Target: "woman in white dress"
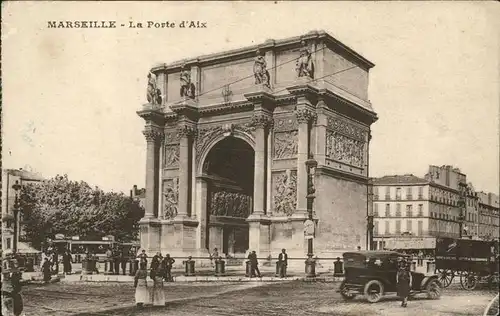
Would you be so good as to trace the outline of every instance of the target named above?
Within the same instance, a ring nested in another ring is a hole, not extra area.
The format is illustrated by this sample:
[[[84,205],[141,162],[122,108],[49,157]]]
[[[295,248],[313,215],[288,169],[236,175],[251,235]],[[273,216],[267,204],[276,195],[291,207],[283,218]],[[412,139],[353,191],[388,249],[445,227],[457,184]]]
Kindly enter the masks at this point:
[[[153,306],[163,306],[167,303],[165,303],[164,282],[163,278],[164,274],[164,272],[160,264],[156,269],[151,272],[151,278],[152,278],[154,282],[152,291],[151,295],[151,299]]]
[[[147,276],[146,263],[141,263],[139,268],[136,273],[135,278],[134,287],[135,285],[135,299],[137,307],[141,307],[145,304],[149,303],[149,296],[147,284]]]

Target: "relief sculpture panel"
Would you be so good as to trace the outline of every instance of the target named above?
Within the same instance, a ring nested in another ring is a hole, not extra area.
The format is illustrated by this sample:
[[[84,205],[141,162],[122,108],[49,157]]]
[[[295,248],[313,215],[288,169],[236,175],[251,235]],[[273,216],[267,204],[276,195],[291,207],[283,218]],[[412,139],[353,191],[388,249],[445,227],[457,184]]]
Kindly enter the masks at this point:
[[[362,141],[347,137],[337,132],[327,131],[326,146],[326,154],[327,158],[348,164],[356,167],[363,168],[364,166],[364,142]]]
[[[282,132],[275,132],[274,135],[274,142],[273,140],[274,145],[273,158],[277,159],[290,158],[295,158],[297,154],[298,150],[298,130]]]
[[[210,214],[218,216],[228,216],[244,218],[248,217],[250,213],[251,197],[245,194],[237,192],[230,192],[222,190],[211,192]]]
[[[179,145],[167,145],[166,147],[165,145],[164,156],[164,160],[163,162],[164,168],[168,168],[177,167],[179,162],[180,149]]]
[[[177,215],[178,211],[178,204],[179,186],[178,188],[179,181],[178,177],[173,179],[165,180],[163,184],[163,219],[172,219]]]
[[[273,199],[274,203],[273,208],[273,214],[280,215],[285,215],[290,216],[295,212],[296,208],[297,186],[297,175],[296,171],[292,170],[286,170],[285,172],[275,173],[272,178],[274,192],[273,193]]]

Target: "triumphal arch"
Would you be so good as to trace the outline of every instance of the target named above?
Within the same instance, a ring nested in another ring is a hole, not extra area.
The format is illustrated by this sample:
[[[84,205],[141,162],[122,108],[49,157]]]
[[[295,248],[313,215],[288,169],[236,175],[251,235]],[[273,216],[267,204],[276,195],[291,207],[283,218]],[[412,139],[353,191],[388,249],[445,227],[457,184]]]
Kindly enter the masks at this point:
[[[316,192],[313,207],[313,217],[315,225],[314,250],[317,257],[332,256],[344,251],[366,246],[370,126],[378,119],[368,99],[368,73],[374,64],[323,31],[314,31],[301,36],[280,40],[267,40],[259,45],[154,66],[148,75],[147,101],[138,114],[146,123],[144,132],[147,147],[145,216],[140,222],[141,245],[150,254],[160,251],[176,256],[206,256],[209,250],[217,247],[220,253],[235,257],[243,256],[249,250],[255,250],[260,257],[277,256],[281,248],[286,248],[290,256],[305,257],[307,243],[304,233],[304,222],[307,218],[307,177],[306,160],[312,156],[318,163],[314,178]]]

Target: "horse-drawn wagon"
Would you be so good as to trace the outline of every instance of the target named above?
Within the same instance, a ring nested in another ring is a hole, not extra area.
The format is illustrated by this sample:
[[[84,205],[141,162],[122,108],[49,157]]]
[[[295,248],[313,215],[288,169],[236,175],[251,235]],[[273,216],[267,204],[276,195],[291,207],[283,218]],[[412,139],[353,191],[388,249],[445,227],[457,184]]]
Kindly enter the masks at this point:
[[[465,239],[443,238],[437,238],[436,243],[435,256],[436,272],[443,287],[448,287],[452,282],[455,277],[459,277],[462,289],[472,290],[480,283],[487,282],[490,286],[498,282],[498,242],[492,241]]]

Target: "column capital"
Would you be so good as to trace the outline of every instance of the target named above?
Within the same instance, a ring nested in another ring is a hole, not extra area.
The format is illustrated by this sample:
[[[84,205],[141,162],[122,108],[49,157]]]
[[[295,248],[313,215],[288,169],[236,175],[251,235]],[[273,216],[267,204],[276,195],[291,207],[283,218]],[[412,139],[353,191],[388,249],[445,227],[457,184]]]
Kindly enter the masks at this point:
[[[270,128],[272,127],[274,122],[271,114],[258,111],[260,112],[254,112],[252,116],[252,125],[256,127],[257,128]]]
[[[306,108],[298,108],[300,109],[296,109],[295,113],[299,124],[304,123],[314,122],[316,120],[317,116],[316,112],[312,109]]]
[[[187,137],[187,138],[196,136],[197,132],[197,130],[196,126],[192,125],[182,124],[184,125],[180,125],[178,128],[179,137],[182,138]]]
[[[158,142],[158,143],[162,141],[164,137],[164,133],[162,130],[158,129],[147,128],[143,131],[143,135],[145,136],[147,142]]]

